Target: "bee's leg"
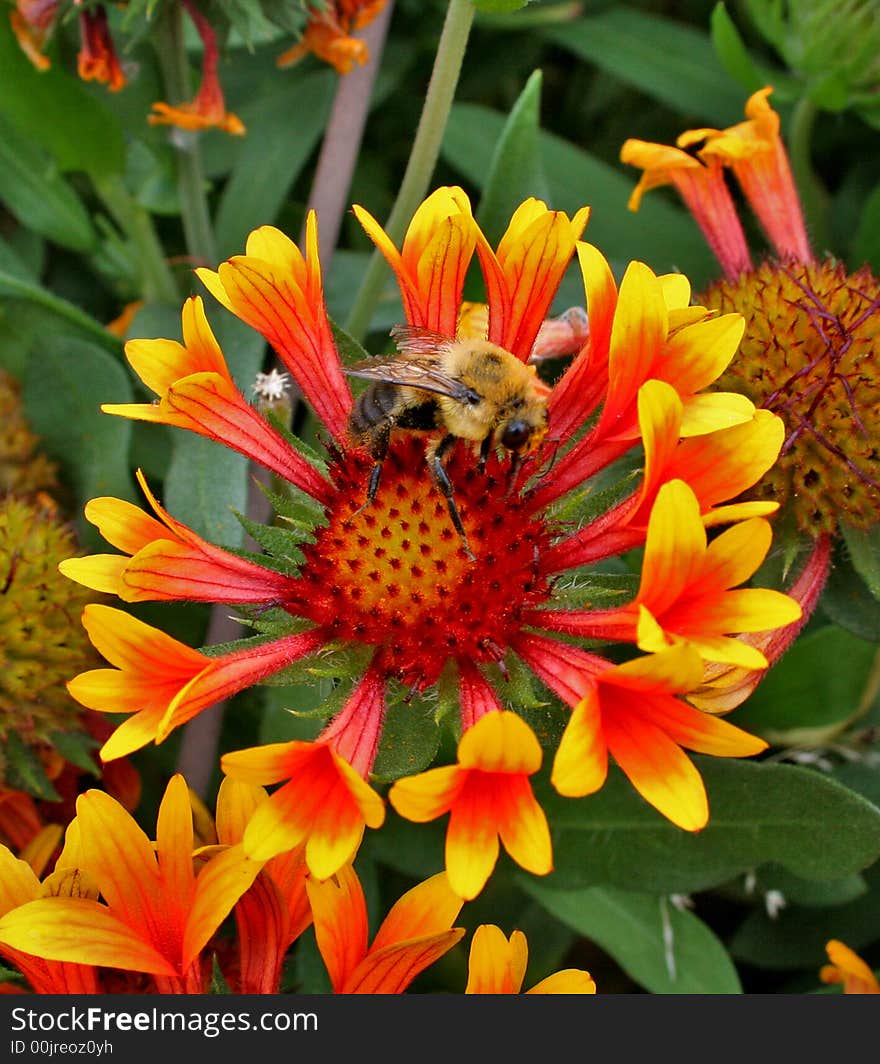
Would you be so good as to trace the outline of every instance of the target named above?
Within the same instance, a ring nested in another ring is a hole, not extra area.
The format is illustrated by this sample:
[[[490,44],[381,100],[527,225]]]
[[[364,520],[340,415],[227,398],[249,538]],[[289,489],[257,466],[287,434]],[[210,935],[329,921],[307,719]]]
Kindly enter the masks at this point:
[[[369,477],[366,501],[350,516],[355,517],[368,507],[374,500],[378,491],[384,462],[389,446],[391,427],[390,422],[381,429],[372,442],[370,452],[374,459],[374,463]]]
[[[512,492],[516,479],[518,473],[522,465],[523,460],[521,456],[512,452],[510,465],[507,478],[507,484],[505,497],[509,497]]]
[[[480,447],[478,465],[478,471],[483,475],[487,462],[493,443],[493,436],[490,432],[483,440]]]
[[[449,479],[442,461],[445,456],[455,444],[456,440],[455,436],[448,434],[434,447],[429,449],[426,455],[430,470],[435,483],[445,496],[451,520],[461,538],[466,554],[474,561],[475,557],[470,548],[464,528],[455,502],[453,485]]]

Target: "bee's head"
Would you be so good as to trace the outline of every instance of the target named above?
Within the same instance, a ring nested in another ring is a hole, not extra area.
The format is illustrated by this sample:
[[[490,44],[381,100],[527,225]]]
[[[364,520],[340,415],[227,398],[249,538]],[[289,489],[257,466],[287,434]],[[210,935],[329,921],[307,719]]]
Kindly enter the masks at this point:
[[[548,431],[548,419],[546,407],[536,406],[525,412],[520,412],[506,421],[499,427],[496,438],[502,447],[516,455],[522,457],[534,451],[541,443]]]

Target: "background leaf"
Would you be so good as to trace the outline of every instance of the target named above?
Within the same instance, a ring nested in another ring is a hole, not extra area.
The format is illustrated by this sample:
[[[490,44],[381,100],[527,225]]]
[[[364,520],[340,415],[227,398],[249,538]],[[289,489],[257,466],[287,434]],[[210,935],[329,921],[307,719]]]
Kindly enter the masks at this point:
[[[553,825],[556,868],[547,884],[560,888],[604,884],[652,892],[689,893],[715,886],[742,872],[772,860],[805,879],[832,879],[864,869],[880,855],[880,808],[816,771],[793,766],[693,757],[706,783],[710,805],[710,824],[696,835],[678,829],[643,801],[619,771],[613,770],[603,788],[595,795],[581,799],[564,799],[548,791],[539,798]],[[847,823],[847,832],[840,832],[840,823]]]
[[[741,986],[734,964],[718,937],[693,913],[678,908],[666,898],[617,888],[599,887],[568,891],[551,889],[540,880],[521,880],[522,889],[553,915],[605,949],[637,983],[653,994],[741,994]]]

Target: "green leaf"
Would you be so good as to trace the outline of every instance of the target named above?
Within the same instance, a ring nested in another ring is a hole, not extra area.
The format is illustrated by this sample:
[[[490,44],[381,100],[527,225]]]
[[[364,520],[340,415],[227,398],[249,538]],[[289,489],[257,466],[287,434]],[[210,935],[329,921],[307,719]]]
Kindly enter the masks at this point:
[[[419,697],[414,697],[408,704],[399,698],[390,700],[383,725],[380,744],[372,774],[378,781],[387,782],[423,771],[430,765],[437,752],[440,740],[440,730],[436,724],[430,703]]]
[[[737,972],[723,945],[710,928],[689,911],[679,909],[666,898],[629,890],[598,887],[570,891],[553,889],[549,881],[520,877],[520,887],[554,916],[600,946],[640,985],[650,992],[660,994],[737,994],[742,992]]]
[[[873,189],[865,202],[854,234],[850,258],[854,265],[864,262],[871,264],[875,271],[880,267],[880,185],[876,185]]]
[[[744,100],[741,88],[718,67],[718,61],[708,36],[692,26],[620,4],[607,10],[546,31],[547,38],[560,47],[597,66],[678,112],[697,116],[717,126],[727,126],[741,118]]]
[[[866,530],[856,529],[842,521],[840,527],[854,569],[864,581],[868,589],[875,598],[880,599],[880,528],[876,526]]]
[[[765,894],[769,891],[776,891],[782,894],[788,904],[794,904],[805,907],[824,908],[846,904],[864,895],[868,889],[864,876],[859,874],[855,874],[831,881],[817,881],[805,880],[793,875],[785,869],[774,865],[767,865],[756,874],[755,879],[758,890]]]
[[[40,348],[39,357],[30,359],[23,381],[23,396],[29,421],[35,432],[40,435],[47,453],[62,464],[80,504],[93,497],[107,495],[130,500],[137,498],[127,459],[131,427],[126,419],[101,413],[100,404],[105,401],[131,402],[133,398],[129,379],[123,367],[102,348],[78,338],[57,336]],[[83,521],[81,533],[89,545],[105,545],[93,526]]]
[[[614,766],[599,793],[582,799],[564,799],[548,789],[539,797],[554,830],[555,882],[562,888],[605,884],[665,893],[689,893],[715,886],[765,862],[774,861],[805,879],[836,879],[862,870],[880,855],[880,808],[813,770],[787,765],[693,757],[706,785],[711,810],[708,826],[696,835],[678,829],[647,804]]]
[[[0,296],[30,304],[40,312],[42,330],[75,332],[112,354],[121,355],[123,346],[120,340],[100,323],[74,304],[54,294],[40,284],[22,278],[12,273],[0,270]]]
[[[60,796],[46,775],[42,762],[33,749],[25,744],[15,731],[7,731],[4,740],[5,784],[11,788],[24,791],[35,798],[50,801],[60,801]]]
[[[503,234],[510,218],[517,206],[531,195],[546,201],[548,194],[538,144],[542,74],[537,70],[532,73],[513,107],[495,147],[476,217],[484,232],[494,247]]]
[[[585,204],[593,208],[584,238],[599,247],[607,258],[624,263],[633,259],[645,261],[659,273],[676,269],[685,272],[696,285],[717,275],[718,267],[696,224],[683,209],[668,202],[659,194],[646,199],[638,213],[627,211],[626,205],[637,180],[553,134],[540,132],[539,146],[549,189],[550,207],[572,213]],[[488,172],[494,147],[504,128],[505,116],[480,105],[464,103],[453,105],[444,135],[442,150],[443,158],[477,188],[481,188]]]
[[[730,717],[731,723],[760,735],[770,743],[815,746],[827,741],[844,727],[849,720],[860,711],[860,702],[876,653],[876,646],[838,627],[826,626],[797,640],[780,662],[770,669],[753,694]]]
[[[252,229],[274,221],[286,198],[290,187],[309,159],[325,127],[337,81],[331,70],[322,70],[306,77],[282,81],[274,93],[261,95],[240,111],[248,132],[221,197],[216,217],[216,234],[220,257],[243,253],[246,237]],[[291,135],[291,115],[296,115],[295,135]]]
[[[749,93],[756,91],[768,83],[768,75],[759,70],[748,51],[736,26],[730,17],[724,2],[718,2],[712,12],[710,21],[711,39],[718,58],[726,72]]]
[[[218,962],[216,954],[213,954],[210,986],[209,991],[212,994],[229,994],[232,992],[225,978]]]
[[[859,637],[880,643],[880,603],[869,591],[860,575],[855,572],[851,560],[837,552],[820,603],[822,611],[834,622]]]
[[[880,866],[876,866],[864,875],[869,887],[868,891],[846,904],[821,909],[791,906],[785,908],[772,920],[763,909],[757,909],[743,921],[729,942],[732,955],[738,960],[758,967],[788,970],[811,968],[815,969],[818,985],[818,970],[827,960],[825,945],[831,939],[839,939],[856,951],[876,940],[880,923]]]
[[[21,223],[62,246],[78,251],[89,251],[95,246],[97,238],[86,209],[72,188],[57,170],[57,165],[46,151],[20,132],[0,114],[0,198],[9,210]]]
[[[66,732],[56,731],[51,734],[52,743],[56,750],[69,762],[84,771],[96,776],[100,774],[93,752],[101,745],[90,735],[84,732]]]
[[[69,74],[58,64],[43,72],[37,71],[22,52],[12,32],[7,17],[0,20],[0,113],[16,126],[20,134],[46,148],[62,171],[83,171],[97,177],[122,172],[125,162],[125,142],[121,124],[99,97],[89,92],[78,78]]]
[[[210,541],[226,547],[240,547],[244,539],[244,530],[232,511],[245,511],[247,506],[249,478],[248,461],[244,456],[206,438],[181,431],[174,439],[174,449],[165,485],[165,505],[173,515]]]

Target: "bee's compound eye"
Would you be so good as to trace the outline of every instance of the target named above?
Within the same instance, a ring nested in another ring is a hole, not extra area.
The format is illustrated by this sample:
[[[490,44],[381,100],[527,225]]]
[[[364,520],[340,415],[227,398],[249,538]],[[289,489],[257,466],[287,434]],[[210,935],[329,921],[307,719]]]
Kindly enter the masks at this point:
[[[500,439],[502,446],[508,450],[516,452],[522,449],[530,440],[532,433],[532,427],[522,420],[513,420],[506,425],[501,434]]]

